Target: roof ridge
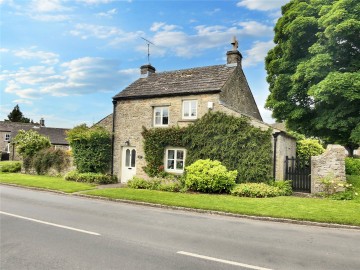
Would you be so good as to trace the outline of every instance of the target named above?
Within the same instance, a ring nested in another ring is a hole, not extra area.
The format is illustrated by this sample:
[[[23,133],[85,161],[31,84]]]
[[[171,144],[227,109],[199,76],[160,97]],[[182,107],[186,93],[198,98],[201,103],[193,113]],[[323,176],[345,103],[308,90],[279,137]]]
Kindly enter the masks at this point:
[[[188,70],[203,69],[213,67],[230,67],[232,66],[228,66],[225,64],[220,64],[222,65],[218,64],[220,65],[214,65],[204,66],[188,68],[174,70],[164,71],[154,73],[154,74],[158,74],[171,73],[179,71],[184,71]]]

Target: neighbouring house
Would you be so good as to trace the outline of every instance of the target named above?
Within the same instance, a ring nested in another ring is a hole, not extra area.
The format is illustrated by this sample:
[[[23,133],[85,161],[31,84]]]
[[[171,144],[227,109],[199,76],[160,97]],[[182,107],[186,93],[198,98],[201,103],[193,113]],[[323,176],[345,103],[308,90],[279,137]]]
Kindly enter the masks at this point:
[[[237,41],[233,40],[233,50],[226,52],[227,64],[202,67],[157,73],[154,67],[149,64],[140,67],[140,78],[113,97],[113,113],[96,124],[102,126],[113,132],[113,156],[112,173],[118,176],[121,182],[126,182],[135,175],[146,177],[143,168],[146,164],[143,146],[142,127],[149,128],[176,126],[182,127],[193,123],[196,119],[200,118],[210,110],[223,112],[231,115],[248,117],[254,126],[267,130],[270,126],[263,122],[255,101],[241,66],[242,56],[237,49]],[[273,129],[274,173],[276,179],[283,179],[284,171],[284,160],[286,155],[295,157],[296,145],[295,139],[288,135],[283,130]],[[182,148],[175,148],[168,146],[164,154],[164,170],[171,173],[182,173],[187,164],[178,161],[185,161],[186,149]],[[182,164],[182,168],[174,168],[165,164],[178,164]]]
[[[27,131],[31,129],[35,131],[44,136],[49,137],[50,141],[54,148],[59,148],[67,150],[70,149],[69,143],[66,140],[66,131],[70,129],[47,127],[45,125],[45,120],[42,118],[39,123],[25,123],[5,121],[0,121],[0,148],[2,155],[1,155],[3,160],[19,160],[21,159],[16,150],[15,146],[11,142],[12,138],[16,136],[19,130],[23,130]]]

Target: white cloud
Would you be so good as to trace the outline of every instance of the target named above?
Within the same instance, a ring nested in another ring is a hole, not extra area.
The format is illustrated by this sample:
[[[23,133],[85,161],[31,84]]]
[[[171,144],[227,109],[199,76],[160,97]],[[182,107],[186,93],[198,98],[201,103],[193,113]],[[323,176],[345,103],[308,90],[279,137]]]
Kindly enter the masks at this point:
[[[210,11],[205,11],[205,14],[209,15],[210,16],[211,16],[221,11],[221,9],[220,8],[216,8]]]
[[[75,0],[78,2],[83,3],[89,5],[93,5],[106,4],[116,1],[114,0]]]
[[[6,53],[10,51],[9,49],[5,48],[0,48],[0,53]]]
[[[124,42],[128,42],[136,39],[143,35],[144,33],[140,31],[136,32],[126,32],[119,28],[111,26],[106,26],[87,24],[77,24],[74,29],[69,32],[71,35],[76,36],[82,39],[94,38],[99,39],[109,39],[109,45],[115,46],[119,44]]]
[[[139,76],[139,69],[127,69],[123,70],[119,69],[119,62],[100,58],[84,57],[63,63],[55,67],[41,66],[33,66],[26,68],[22,67],[14,71],[3,71],[0,76],[0,80],[4,81],[5,89],[6,93],[17,95],[21,100],[25,101],[29,99],[41,98],[45,95],[58,96],[83,95],[92,93],[107,92],[115,92],[125,86]]]
[[[13,52],[15,56],[25,59],[39,59],[42,64],[54,65],[54,64],[58,63],[59,59],[59,55],[51,52],[39,51],[35,51],[34,48],[32,48],[28,49],[14,50]]]
[[[96,14],[97,16],[102,17],[112,18],[112,16],[117,14],[118,13],[116,8],[109,10],[105,12],[101,12]]]
[[[31,5],[32,11],[41,13],[54,12],[58,12],[70,10],[69,8],[62,5],[62,1],[60,0],[33,0],[31,3]]]
[[[271,10],[278,9],[285,4],[291,1],[289,0],[242,0],[236,4],[239,7],[245,7],[251,10],[255,10],[266,11]]]
[[[250,66],[254,66],[261,62],[264,62],[268,51],[274,47],[274,45],[273,41],[269,41],[267,42],[255,42],[252,48],[248,50],[245,51],[245,57],[243,61],[243,66],[246,67]]]
[[[268,37],[273,35],[273,27],[266,25],[263,24],[256,21],[250,21],[246,22],[241,22],[237,24],[242,27],[241,34],[249,36],[259,36],[257,37],[263,36]]]
[[[255,21],[250,21],[248,22],[240,22],[231,27],[228,27],[220,25],[213,25],[211,26],[201,25],[194,27],[195,33],[191,35],[175,28],[180,28],[175,25],[168,25],[163,22],[156,22],[151,25],[151,30],[155,32],[153,37],[151,39],[156,46],[152,48],[151,53],[157,55],[164,55],[167,53],[172,53],[181,57],[191,57],[200,53],[207,49],[214,48],[228,44],[232,36],[237,36],[241,43],[242,37],[247,36],[263,37],[265,36],[272,37],[272,27],[266,25]],[[138,50],[144,51],[146,49],[140,46]]]
[[[13,100],[13,103],[19,104],[23,104],[32,105],[33,103],[33,101],[26,99],[15,99],[17,100]]]

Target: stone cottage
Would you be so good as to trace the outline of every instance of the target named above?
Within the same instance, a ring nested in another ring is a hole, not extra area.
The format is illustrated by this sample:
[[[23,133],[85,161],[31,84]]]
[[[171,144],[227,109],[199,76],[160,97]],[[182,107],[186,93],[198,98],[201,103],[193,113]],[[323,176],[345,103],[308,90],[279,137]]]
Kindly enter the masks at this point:
[[[69,143],[66,140],[66,132],[68,129],[48,127],[45,126],[45,120],[42,118],[39,123],[25,123],[5,121],[0,121],[0,146],[1,156],[3,160],[21,160],[20,156],[17,154],[16,149],[12,143],[11,145],[11,140],[16,136],[19,130],[23,130],[27,131],[31,129],[35,131],[44,136],[49,138],[51,143],[54,148],[61,148],[66,150],[70,149]]]
[[[112,172],[117,175],[121,182],[126,182],[135,175],[142,177],[147,176],[142,168],[146,165],[143,148],[142,127],[149,128],[176,126],[187,126],[205,114],[210,110],[223,112],[231,115],[248,117],[253,125],[267,130],[270,126],[263,122],[257,106],[241,66],[242,56],[237,47],[237,41],[233,40],[233,50],[226,52],[227,64],[156,73],[155,68],[149,64],[140,67],[140,78],[113,97],[113,114],[106,117],[97,124],[108,128],[112,125],[113,139],[113,153]],[[295,156],[295,140],[283,131],[274,128],[274,155],[275,161],[274,173],[277,179],[283,179],[284,159],[286,155]],[[169,145],[164,154],[164,170],[171,173],[182,173],[185,166],[186,149],[180,148],[173,148]],[[166,164],[183,164],[179,167]]]

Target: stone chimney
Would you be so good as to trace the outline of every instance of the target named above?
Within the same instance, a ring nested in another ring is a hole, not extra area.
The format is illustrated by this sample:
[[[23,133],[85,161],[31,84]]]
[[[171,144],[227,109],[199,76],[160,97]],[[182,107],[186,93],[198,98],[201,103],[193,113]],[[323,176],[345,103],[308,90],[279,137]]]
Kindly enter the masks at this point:
[[[40,127],[45,127],[45,122],[44,118],[41,118],[40,121]]]
[[[150,64],[146,64],[148,65],[144,65],[140,67],[141,74],[141,78],[145,78],[154,73],[155,73],[156,69]]]
[[[241,54],[238,50],[238,41],[237,41],[235,36],[234,36],[231,43],[233,47],[234,48],[230,51],[229,51],[226,53],[227,57],[227,65],[230,66],[237,66],[237,65],[241,66],[242,55]]]

